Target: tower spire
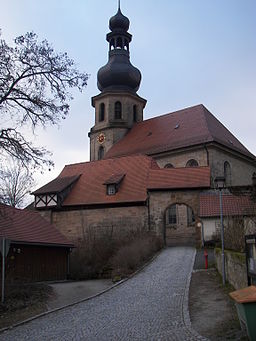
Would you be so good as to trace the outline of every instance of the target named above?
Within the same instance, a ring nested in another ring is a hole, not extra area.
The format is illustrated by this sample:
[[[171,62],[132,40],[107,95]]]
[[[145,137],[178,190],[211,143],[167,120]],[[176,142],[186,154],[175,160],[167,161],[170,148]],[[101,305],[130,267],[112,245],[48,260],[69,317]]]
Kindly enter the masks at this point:
[[[118,10],[120,10],[120,0],[118,0]]]

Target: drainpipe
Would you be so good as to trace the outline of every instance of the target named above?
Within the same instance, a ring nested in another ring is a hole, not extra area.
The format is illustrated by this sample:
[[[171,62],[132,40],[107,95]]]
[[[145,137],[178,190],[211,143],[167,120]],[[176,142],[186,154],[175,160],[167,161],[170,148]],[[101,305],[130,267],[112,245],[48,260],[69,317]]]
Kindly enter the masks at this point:
[[[207,157],[207,166],[209,166],[209,152],[205,143],[204,147],[206,151]]]
[[[202,243],[202,247],[204,247],[204,225],[202,220],[201,223],[201,229]]]

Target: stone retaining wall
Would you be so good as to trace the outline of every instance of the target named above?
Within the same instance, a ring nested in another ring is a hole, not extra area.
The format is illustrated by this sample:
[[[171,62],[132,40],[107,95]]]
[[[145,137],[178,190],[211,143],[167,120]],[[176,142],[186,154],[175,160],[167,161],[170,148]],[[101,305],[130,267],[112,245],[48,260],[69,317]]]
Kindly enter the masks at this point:
[[[226,278],[229,283],[236,289],[238,289],[243,288],[248,286],[247,280],[247,276],[246,259],[245,253],[234,252],[234,251],[225,250],[225,266]],[[222,262],[221,249],[219,248],[215,248],[214,252],[215,256],[215,260],[217,269],[220,274],[222,274]]]

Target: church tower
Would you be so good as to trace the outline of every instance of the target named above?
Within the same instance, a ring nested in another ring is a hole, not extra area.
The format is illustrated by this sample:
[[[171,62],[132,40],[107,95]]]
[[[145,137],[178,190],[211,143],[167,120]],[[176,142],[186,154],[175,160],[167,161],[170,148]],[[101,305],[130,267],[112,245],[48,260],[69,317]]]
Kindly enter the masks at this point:
[[[109,23],[109,27],[111,32],[107,34],[106,39],[109,44],[109,59],[107,64],[98,71],[97,79],[98,87],[101,92],[99,95],[92,97],[92,105],[95,109],[95,124],[91,129],[89,133],[90,141],[90,161],[102,159],[107,151],[129,131],[135,123],[143,120],[143,110],[146,104],[146,100],[137,95],[141,80],[141,72],[131,64],[130,59],[129,45],[132,39],[132,35],[128,33],[130,23],[128,18],[123,15],[120,9],[120,3],[115,16],[111,17]]]

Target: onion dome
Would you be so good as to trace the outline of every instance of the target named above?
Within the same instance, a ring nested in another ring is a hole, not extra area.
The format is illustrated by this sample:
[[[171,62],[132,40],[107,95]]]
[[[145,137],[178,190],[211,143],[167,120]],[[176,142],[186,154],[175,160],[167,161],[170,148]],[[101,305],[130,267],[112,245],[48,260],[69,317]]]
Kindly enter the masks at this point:
[[[98,70],[97,81],[99,90],[102,92],[111,90],[112,91],[127,91],[136,92],[139,88],[141,80],[141,74],[139,70],[131,64],[130,59],[129,45],[132,39],[131,34],[127,32],[129,28],[129,19],[123,15],[120,9],[120,4],[116,15],[111,18],[109,22],[109,27],[111,31],[107,35],[107,40],[109,43],[109,59],[107,64]]]
[[[109,62],[98,71],[98,87],[100,91],[113,90],[126,90],[130,91],[135,92],[139,89],[141,78],[141,74],[139,70],[130,63],[129,59],[127,59],[126,55],[124,55],[120,54],[111,56]]]
[[[109,27],[111,31],[122,30],[126,31],[127,32],[129,28],[130,23],[128,18],[122,14],[122,13],[119,7],[118,11],[115,16],[111,17],[109,21]]]

